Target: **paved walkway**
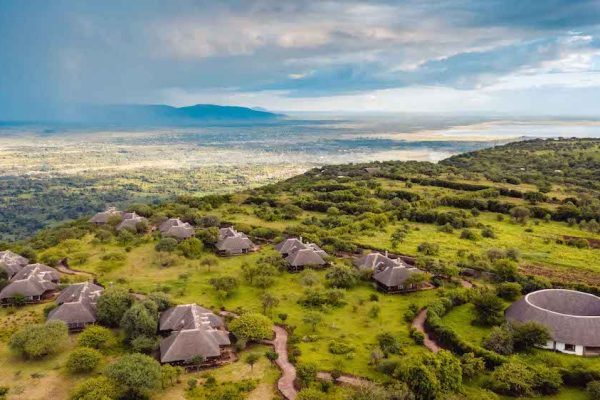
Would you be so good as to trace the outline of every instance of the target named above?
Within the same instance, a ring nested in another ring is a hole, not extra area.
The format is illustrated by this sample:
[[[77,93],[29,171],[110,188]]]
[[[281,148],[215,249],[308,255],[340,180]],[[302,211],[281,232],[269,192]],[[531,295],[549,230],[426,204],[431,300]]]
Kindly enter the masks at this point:
[[[416,318],[413,320],[412,325],[416,330],[424,334],[424,346],[430,350],[435,353],[441,350],[441,346],[431,338],[425,329],[425,323],[427,316],[427,309],[422,309],[418,314]]]
[[[275,325],[273,329],[275,333],[275,338],[273,342],[274,349],[278,356],[276,363],[282,372],[282,375],[278,381],[277,384],[278,389],[287,400],[295,400],[298,392],[294,386],[294,382],[296,378],[296,370],[293,364],[290,363],[288,359],[287,343],[288,339],[288,334],[286,330],[279,326]]]

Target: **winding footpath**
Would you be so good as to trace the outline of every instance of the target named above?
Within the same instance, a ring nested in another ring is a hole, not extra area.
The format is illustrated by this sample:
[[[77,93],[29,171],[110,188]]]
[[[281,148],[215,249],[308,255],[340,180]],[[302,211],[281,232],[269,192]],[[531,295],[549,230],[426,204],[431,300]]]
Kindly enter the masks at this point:
[[[273,342],[274,351],[279,355],[275,362],[283,373],[277,383],[278,390],[287,400],[295,400],[298,393],[294,385],[294,382],[296,378],[296,370],[293,364],[289,363],[287,347],[288,335],[286,330],[282,327],[275,325],[273,329],[275,333],[275,338]]]
[[[421,332],[424,336],[424,340],[423,345],[431,351],[435,353],[441,350],[441,346],[437,342],[433,340],[427,332],[425,328],[425,323],[427,316],[427,309],[425,308],[419,312],[414,320],[413,319],[412,325],[417,331]]]

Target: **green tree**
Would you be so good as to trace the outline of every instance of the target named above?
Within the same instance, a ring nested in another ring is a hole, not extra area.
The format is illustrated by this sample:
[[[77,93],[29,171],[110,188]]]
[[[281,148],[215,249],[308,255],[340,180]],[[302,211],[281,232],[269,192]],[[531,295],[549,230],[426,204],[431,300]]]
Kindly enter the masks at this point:
[[[153,292],[149,294],[148,298],[152,301],[157,305],[158,311],[162,312],[173,306],[173,303],[168,294],[167,294],[163,292]]]
[[[161,383],[161,366],[156,360],[146,355],[140,354],[123,355],[112,364],[108,366],[105,372],[107,377],[131,393],[143,394],[159,387]]]
[[[348,289],[355,286],[358,280],[357,275],[354,269],[348,266],[344,265],[336,265],[328,270],[326,277],[329,286],[336,288]]]
[[[99,322],[104,325],[111,327],[118,327],[124,314],[131,306],[133,300],[131,295],[125,289],[117,287],[111,287],[104,291],[102,295],[99,298],[97,304],[97,317]]]
[[[102,358],[101,354],[98,350],[86,347],[76,348],[73,352],[71,352],[67,360],[66,365],[67,370],[73,374],[90,372],[96,368],[100,362]]]
[[[159,240],[159,241],[155,246],[155,250],[161,252],[172,252],[177,248],[178,244],[177,240],[173,238],[163,238]]]
[[[504,282],[498,285],[497,290],[498,296],[506,300],[510,301],[514,301],[517,297],[521,295],[522,287],[519,283],[513,282]]]
[[[312,363],[301,363],[297,365],[297,377],[302,388],[308,388],[312,382],[316,381],[318,368],[316,364]]]
[[[271,320],[262,314],[250,313],[246,313],[232,321],[229,325],[230,330],[238,339],[248,341],[257,341],[263,339],[269,339],[272,335],[272,324]]]
[[[118,395],[118,390],[113,383],[106,377],[100,376],[85,380],[76,387],[71,397],[71,400],[107,400],[116,399]]]
[[[39,358],[57,353],[63,350],[68,340],[68,330],[66,325],[63,321],[53,320],[45,324],[41,324],[26,326],[14,333],[9,342],[9,347],[26,358]]]
[[[265,314],[269,313],[270,315],[271,310],[279,304],[279,299],[271,294],[269,293],[263,293],[260,298],[263,309],[263,314]]]
[[[483,344],[486,349],[490,350],[502,355],[509,355],[513,353],[514,349],[514,344],[512,332],[507,325],[504,325],[500,327],[493,327],[488,337],[485,339]]]
[[[482,290],[474,297],[472,301],[477,322],[483,325],[489,326],[490,325],[495,325],[503,321],[502,311],[504,310],[504,304],[501,299],[497,297],[495,293],[491,290]]]
[[[304,323],[311,326],[312,333],[313,332],[317,331],[316,330],[317,325],[322,322],[322,317],[320,313],[314,312],[309,312],[304,315],[303,320]]]
[[[314,388],[305,388],[298,392],[296,399],[299,400],[326,400],[327,397],[326,394],[321,391]]]
[[[533,395],[533,384],[535,376],[533,372],[524,365],[515,361],[511,361],[503,364],[495,369],[491,376],[489,383],[490,387],[493,391],[503,395],[518,397],[529,396]]]
[[[456,392],[462,387],[462,369],[460,360],[450,352],[445,350],[442,350],[434,354],[428,354],[424,359],[424,363],[434,371],[439,382],[441,391],[450,392]]]
[[[460,359],[462,371],[462,376],[469,379],[475,377],[485,371],[485,363],[483,359],[475,356],[474,353],[469,352],[462,355]]]
[[[510,214],[516,222],[524,224],[525,223],[526,223],[530,216],[530,211],[528,208],[520,206],[516,206],[510,209]]]
[[[181,253],[185,257],[189,259],[199,259],[202,253],[204,246],[202,242],[198,239],[194,237],[185,240],[178,244],[177,248]]]
[[[252,371],[254,365],[260,358],[260,356],[256,353],[249,353],[245,358],[245,362],[249,365],[250,365]]]
[[[514,349],[517,351],[529,351],[536,346],[544,346],[551,338],[550,332],[546,326],[536,321],[530,321],[521,323],[512,322]]]
[[[79,346],[82,346],[101,350],[105,350],[113,346],[116,342],[115,337],[111,330],[101,326],[97,325],[89,325],[78,335],[78,342]]]
[[[125,313],[122,318],[120,325],[124,332],[127,340],[129,342],[140,336],[150,337],[155,335],[157,328],[157,315],[152,315],[148,309],[141,303],[134,303]]]

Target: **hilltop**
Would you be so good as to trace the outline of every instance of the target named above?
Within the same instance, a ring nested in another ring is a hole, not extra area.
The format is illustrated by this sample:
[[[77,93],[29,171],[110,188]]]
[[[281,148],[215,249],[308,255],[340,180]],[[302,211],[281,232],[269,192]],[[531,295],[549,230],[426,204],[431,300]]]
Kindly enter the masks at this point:
[[[546,288],[566,288],[600,294],[600,269],[597,264],[600,248],[600,202],[597,188],[592,183],[600,168],[595,157],[600,140],[565,139],[521,142],[453,157],[440,163],[394,161],[319,167],[280,182],[227,195],[183,196],[157,204],[136,204],[126,209],[146,219],[132,230],[120,229],[118,220],[92,226],[86,218],[41,231],[30,239],[2,246],[64,271],[64,259],[75,275],[62,275],[62,283],[95,278],[102,286],[123,288],[142,298],[158,291],[176,304],[197,303],[217,313],[221,308],[239,314],[260,313],[288,329],[290,359],[302,372],[301,376],[326,399],[357,399],[350,388],[338,385],[327,388],[316,383],[312,372],[345,373],[381,384],[393,382],[395,391],[420,390],[405,374],[419,367],[434,387],[432,397],[417,398],[497,399],[495,393],[542,399],[587,399],[583,386],[600,374],[599,357],[578,357],[535,348],[506,350],[491,346],[488,338],[505,327],[502,311],[523,294]],[[154,398],[211,399],[207,373],[216,378],[221,385],[248,385],[247,379],[255,379],[249,398],[276,398],[275,383],[279,371],[262,357],[255,372],[243,363],[248,355],[266,348],[239,345],[239,361],[218,368],[188,372],[180,383],[170,385]],[[373,250],[387,253],[422,271],[423,289],[394,295],[375,289],[368,274],[352,272],[357,259]],[[26,386],[33,378],[14,384],[11,380],[17,370],[47,373],[45,383],[63,398],[81,379],[65,373],[65,352],[39,363],[18,359],[0,371],[0,384]],[[325,251],[328,267],[291,274],[274,245],[287,237],[297,237]],[[45,317],[39,304],[7,309],[1,314],[0,351],[8,352],[7,340],[13,332]],[[257,244],[248,254],[225,258],[215,245],[221,227],[231,226]],[[448,351],[433,356],[423,344],[423,338],[410,324],[424,306],[430,311],[427,326],[433,338]],[[157,230],[167,218],[178,218],[192,225],[195,237],[177,242],[166,238]],[[493,319],[482,324],[479,298],[494,303]],[[126,342],[109,350],[111,360],[132,350]],[[504,388],[499,384],[518,376],[524,386]],[[199,389],[185,389],[185,381],[199,378]],[[442,387],[446,373],[456,378]],[[475,371],[466,369],[474,361]]]

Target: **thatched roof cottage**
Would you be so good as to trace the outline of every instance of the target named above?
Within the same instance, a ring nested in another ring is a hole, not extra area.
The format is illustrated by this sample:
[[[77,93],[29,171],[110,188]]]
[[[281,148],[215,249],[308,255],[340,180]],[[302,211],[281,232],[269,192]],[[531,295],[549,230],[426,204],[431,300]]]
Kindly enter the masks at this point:
[[[61,320],[65,322],[70,330],[80,330],[89,324],[96,323],[96,303],[103,291],[102,287],[93,283],[87,282],[70,285],[62,290],[55,303],[59,306],[48,313],[48,320]]]
[[[97,225],[103,225],[107,223],[113,217],[122,217],[124,213],[118,210],[114,207],[108,207],[105,211],[97,213],[88,221]]]
[[[327,264],[325,258],[329,256],[327,253],[314,243],[304,243],[301,236],[300,238],[289,238],[276,245],[275,248],[285,259],[290,270],[295,271],[301,270],[307,267],[323,266]]]
[[[159,225],[159,230],[164,237],[170,237],[182,240],[192,237],[195,234],[194,229],[189,223],[181,221],[179,218],[170,218]]]
[[[127,229],[132,231],[136,231],[139,223],[147,223],[148,221],[147,219],[141,216],[134,212],[129,213],[122,213],[122,221],[116,226],[116,230],[121,231],[119,230]]]
[[[220,255],[237,255],[244,254],[256,250],[256,247],[252,241],[248,238],[246,234],[237,231],[232,227],[227,227],[219,229],[219,236],[216,247]]]
[[[44,295],[57,289],[60,276],[57,270],[43,264],[31,264],[24,267],[11,278],[9,284],[0,291],[0,301],[4,303],[9,303],[19,296],[24,296],[26,303],[31,303],[40,301]]]
[[[169,335],[160,341],[160,359],[162,363],[188,364],[198,357],[202,357],[204,362],[215,363],[226,356],[226,349],[231,343],[229,336],[229,332],[225,330],[222,319],[209,310],[194,304],[187,304],[170,308],[161,314],[159,322],[159,329],[162,335]]]
[[[13,277],[17,273],[25,266],[29,263],[28,259],[24,257],[9,250],[0,252],[0,266],[6,273],[9,279]]]

